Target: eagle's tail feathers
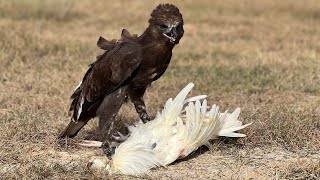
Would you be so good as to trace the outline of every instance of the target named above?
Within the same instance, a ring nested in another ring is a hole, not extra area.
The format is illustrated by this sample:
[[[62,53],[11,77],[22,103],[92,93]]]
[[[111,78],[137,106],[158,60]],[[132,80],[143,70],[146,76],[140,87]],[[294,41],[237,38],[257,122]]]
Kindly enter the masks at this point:
[[[79,122],[70,121],[70,123],[68,125],[59,136],[58,138],[60,139],[63,138],[67,137],[71,138],[75,137],[80,130],[87,122],[88,121],[77,121]]]

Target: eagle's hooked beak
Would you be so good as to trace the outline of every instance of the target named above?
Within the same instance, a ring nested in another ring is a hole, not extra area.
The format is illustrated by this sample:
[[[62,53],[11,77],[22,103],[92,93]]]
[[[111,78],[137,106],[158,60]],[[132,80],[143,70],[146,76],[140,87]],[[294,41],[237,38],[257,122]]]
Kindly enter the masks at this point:
[[[173,43],[175,42],[177,37],[178,37],[177,27],[175,26],[169,26],[165,32],[163,33],[165,37],[166,37],[171,41],[169,42]]]

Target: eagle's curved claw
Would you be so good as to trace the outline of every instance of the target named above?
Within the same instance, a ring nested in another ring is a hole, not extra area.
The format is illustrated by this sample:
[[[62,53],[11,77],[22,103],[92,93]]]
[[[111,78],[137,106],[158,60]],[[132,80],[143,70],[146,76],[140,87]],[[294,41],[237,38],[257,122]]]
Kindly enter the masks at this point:
[[[140,114],[140,120],[144,123],[148,123],[146,122],[150,121],[150,118],[148,114],[147,113],[144,113]]]
[[[130,134],[126,135],[124,135],[120,132],[117,132],[118,136],[116,136],[112,135],[112,136],[115,140],[119,142],[123,142],[127,140],[130,136]]]

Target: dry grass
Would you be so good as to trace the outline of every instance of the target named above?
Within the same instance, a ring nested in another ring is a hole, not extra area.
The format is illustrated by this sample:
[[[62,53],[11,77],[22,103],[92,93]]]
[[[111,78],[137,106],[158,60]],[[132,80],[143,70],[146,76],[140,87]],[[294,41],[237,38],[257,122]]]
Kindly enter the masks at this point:
[[[286,0],[282,1],[270,0],[257,1],[251,0],[240,1],[230,0],[217,1],[203,0],[195,2],[188,0],[172,2],[180,8],[185,20],[185,35],[179,46],[175,48],[172,63],[163,77],[152,85],[146,96],[149,111],[153,116],[168,97],[174,96],[180,89],[190,81],[196,84],[193,94],[209,94],[209,103],[217,103],[223,109],[233,109],[239,105],[242,109],[241,120],[255,123],[244,131],[249,137],[237,140],[226,139],[215,142],[209,151],[199,151],[194,158],[174,164],[167,169],[161,168],[156,170],[147,178],[156,179],[164,178],[183,179],[189,178],[246,179],[252,178],[295,179],[316,179],[320,177],[320,159],[319,155],[320,143],[320,23],[320,5],[316,0],[296,1]],[[87,68],[100,52],[95,45],[100,34],[109,39],[119,37],[122,28],[127,28],[131,32],[141,34],[147,24],[150,12],[160,1],[95,1],[39,0],[0,0],[0,147],[0,178],[53,179],[99,179],[107,176],[103,174],[90,172],[86,169],[85,164],[95,151],[75,146],[61,147],[57,145],[55,138],[69,120],[67,113],[69,96]],[[121,112],[120,118],[136,118],[134,111],[128,104]],[[74,141],[82,139],[96,126],[96,121],[92,121]]]

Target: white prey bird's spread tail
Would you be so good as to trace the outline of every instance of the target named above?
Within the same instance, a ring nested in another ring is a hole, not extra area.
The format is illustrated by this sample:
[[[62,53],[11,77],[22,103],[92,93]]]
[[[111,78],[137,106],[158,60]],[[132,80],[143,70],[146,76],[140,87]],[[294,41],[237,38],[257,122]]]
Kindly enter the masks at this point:
[[[245,128],[251,124],[242,125],[242,122],[237,119],[240,113],[240,108],[238,108],[232,113],[220,113],[218,106],[214,105],[211,107],[207,106],[206,95],[197,96],[186,99],[186,97],[193,87],[194,83],[189,83],[174,99],[170,98],[166,103],[162,111],[158,113],[155,119],[145,124],[141,123],[136,126],[129,126],[130,136],[126,141],[119,145],[112,157],[112,161],[108,161],[106,157],[98,158],[91,162],[91,168],[98,169],[105,169],[110,172],[136,176],[145,174],[151,169],[155,167],[168,165],[178,159],[186,157],[192,152],[196,150],[203,145],[209,145],[209,140],[213,139],[219,136],[234,137],[244,137],[246,135],[234,132]]]

